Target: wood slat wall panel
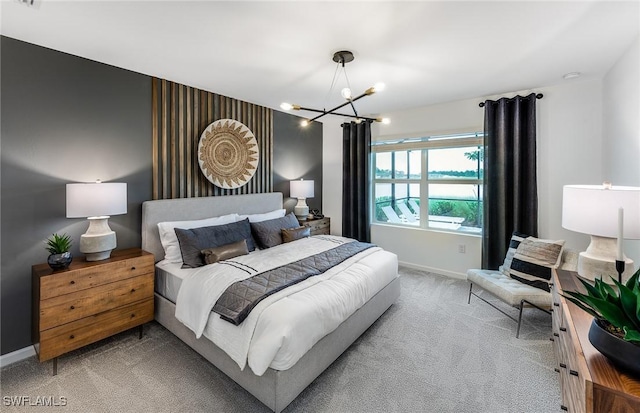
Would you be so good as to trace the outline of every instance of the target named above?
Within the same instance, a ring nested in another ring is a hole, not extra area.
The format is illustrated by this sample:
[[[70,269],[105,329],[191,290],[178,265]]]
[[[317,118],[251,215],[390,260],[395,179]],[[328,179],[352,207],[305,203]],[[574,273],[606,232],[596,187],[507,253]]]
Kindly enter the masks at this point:
[[[152,78],[153,188],[153,199],[164,199],[271,192],[273,188],[272,166],[273,146],[273,111],[268,108],[161,79]],[[246,125],[254,134],[258,143],[260,156],[258,167],[252,179],[242,187],[234,189],[225,189],[217,187],[208,181],[200,170],[198,159],[198,145],[201,132],[215,120],[227,118],[236,120]]]

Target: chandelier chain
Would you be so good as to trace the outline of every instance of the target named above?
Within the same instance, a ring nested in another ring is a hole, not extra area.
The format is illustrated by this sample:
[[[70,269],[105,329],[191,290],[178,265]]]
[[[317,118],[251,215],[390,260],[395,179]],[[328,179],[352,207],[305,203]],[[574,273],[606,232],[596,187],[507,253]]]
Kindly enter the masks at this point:
[[[340,63],[337,63],[336,66],[331,84],[324,101],[323,105],[323,109],[327,110],[326,109],[327,103],[335,85],[338,74]]]

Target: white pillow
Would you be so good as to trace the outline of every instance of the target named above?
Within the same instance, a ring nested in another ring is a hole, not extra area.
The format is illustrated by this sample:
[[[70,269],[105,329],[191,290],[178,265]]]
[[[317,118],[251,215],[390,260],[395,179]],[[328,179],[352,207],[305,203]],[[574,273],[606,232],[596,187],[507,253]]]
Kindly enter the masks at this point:
[[[212,226],[222,225],[235,222],[238,220],[238,214],[233,214],[199,220],[184,221],[164,222],[157,223],[159,231],[160,239],[165,252],[165,261],[172,263],[182,263],[182,256],[178,240],[174,230],[176,228],[188,229]]]
[[[273,211],[265,213],[245,215],[239,215],[237,220],[240,221],[249,218],[250,223],[260,222],[273,219],[284,217],[286,213],[286,209],[278,209]]]

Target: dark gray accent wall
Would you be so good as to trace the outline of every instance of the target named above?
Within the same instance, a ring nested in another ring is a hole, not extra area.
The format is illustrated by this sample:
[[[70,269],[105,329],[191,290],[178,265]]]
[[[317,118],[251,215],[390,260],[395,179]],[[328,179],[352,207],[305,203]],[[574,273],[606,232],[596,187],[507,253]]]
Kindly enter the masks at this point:
[[[89,225],[85,219],[67,219],[65,209],[66,184],[72,182],[88,182],[96,180],[128,183],[128,214],[109,218],[110,226],[117,233],[118,248],[139,247],[141,243],[141,203],[152,198],[151,77],[9,38],[0,35],[0,106],[0,323],[0,350],[2,355],[31,345],[31,265],[46,262],[47,254],[44,248],[44,240],[53,233],[67,233],[76,241],[71,253],[80,256],[77,243]],[[290,179],[315,179],[315,197],[308,200],[309,208],[320,208],[322,204],[322,124],[316,122],[306,129],[299,126],[301,118],[274,110],[273,174],[274,190],[283,192],[286,209],[292,210],[297,200],[288,197]]]
[[[65,184],[72,182],[88,182],[98,180],[128,183],[128,214],[110,218],[110,226],[116,232],[118,248],[140,246],[141,202],[151,198],[151,77],[4,37],[1,41],[1,190],[1,271],[0,278],[1,300],[1,353],[5,354],[31,345],[31,265],[46,262],[47,254],[44,248],[44,240],[53,233],[69,233],[75,242],[72,253],[79,257],[78,241],[89,225],[86,219],[66,219]]]
[[[273,179],[274,191],[283,193],[285,206],[288,211],[292,211],[298,200],[289,196],[290,189],[289,182],[296,179],[314,180],[314,197],[306,200],[310,209],[322,209],[322,163],[323,137],[322,123],[314,122],[304,128],[300,124],[302,118],[286,113],[274,110],[274,138],[273,161]]]

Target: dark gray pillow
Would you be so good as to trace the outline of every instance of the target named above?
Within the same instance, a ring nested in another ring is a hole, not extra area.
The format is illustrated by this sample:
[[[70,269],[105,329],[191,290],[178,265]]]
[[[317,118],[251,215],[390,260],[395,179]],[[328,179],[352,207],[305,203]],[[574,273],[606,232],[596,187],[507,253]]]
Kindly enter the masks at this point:
[[[283,243],[286,243],[305,238],[310,236],[310,228],[302,226],[298,227],[289,229],[282,229],[281,231],[282,233]]]
[[[176,235],[178,239],[183,261],[183,268],[193,267],[194,268],[205,265],[201,251],[205,249],[218,247],[243,240],[246,240],[248,250],[253,251],[255,247],[251,232],[251,228],[248,219],[228,224],[213,226],[188,229],[175,228]]]
[[[251,223],[251,229],[255,240],[258,246],[262,249],[269,248],[283,243],[282,233],[282,229],[296,228],[300,226],[299,222],[293,213],[290,213],[284,217],[260,222]]]
[[[240,256],[249,254],[246,239],[233,243],[213,248],[205,249],[201,251],[205,264],[212,264],[221,261]]]

